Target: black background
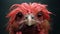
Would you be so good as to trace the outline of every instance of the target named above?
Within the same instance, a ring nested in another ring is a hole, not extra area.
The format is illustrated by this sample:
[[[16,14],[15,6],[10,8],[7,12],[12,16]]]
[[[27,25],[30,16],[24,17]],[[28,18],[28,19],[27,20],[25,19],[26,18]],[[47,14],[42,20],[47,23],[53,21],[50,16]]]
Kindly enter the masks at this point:
[[[11,5],[19,3],[28,2],[28,3],[31,2],[36,2],[46,4],[49,6],[47,7],[49,11],[50,11],[57,16],[52,15],[51,17],[52,19],[52,25],[51,23],[52,27],[52,32],[49,34],[60,34],[60,12],[59,8],[60,10],[60,5],[59,0],[0,0],[0,34],[8,34],[6,30],[5,31],[6,24],[7,26],[7,21],[8,21],[6,17],[5,16],[9,13],[9,9]]]

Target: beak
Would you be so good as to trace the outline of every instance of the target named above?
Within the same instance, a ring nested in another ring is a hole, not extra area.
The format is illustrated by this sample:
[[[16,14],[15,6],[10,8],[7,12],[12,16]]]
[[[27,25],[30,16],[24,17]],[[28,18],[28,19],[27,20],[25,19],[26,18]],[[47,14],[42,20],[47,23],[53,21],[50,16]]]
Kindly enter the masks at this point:
[[[28,21],[28,26],[31,26],[32,24],[32,16],[30,15],[29,14],[27,19]]]
[[[26,21],[27,19],[26,23],[29,27],[30,26],[34,24],[34,20],[33,22],[34,16],[31,14],[30,14],[26,16]]]

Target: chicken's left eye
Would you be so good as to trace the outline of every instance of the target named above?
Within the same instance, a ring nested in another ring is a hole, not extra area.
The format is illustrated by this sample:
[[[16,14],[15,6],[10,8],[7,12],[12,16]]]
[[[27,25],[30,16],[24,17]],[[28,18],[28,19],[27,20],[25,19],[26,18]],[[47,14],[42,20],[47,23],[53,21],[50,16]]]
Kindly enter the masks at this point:
[[[37,17],[41,17],[42,16],[42,12],[38,12],[37,15]]]

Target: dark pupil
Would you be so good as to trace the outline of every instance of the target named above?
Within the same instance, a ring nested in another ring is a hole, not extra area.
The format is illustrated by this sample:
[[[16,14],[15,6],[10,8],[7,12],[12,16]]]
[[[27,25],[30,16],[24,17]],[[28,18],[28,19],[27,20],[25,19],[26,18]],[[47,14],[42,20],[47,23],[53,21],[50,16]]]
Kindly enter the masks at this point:
[[[24,15],[20,12],[17,14],[17,18],[18,17],[22,18],[23,16]]]
[[[42,15],[41,11],[40,13],[39,11],[37,14],[37,17],[41,17]]]

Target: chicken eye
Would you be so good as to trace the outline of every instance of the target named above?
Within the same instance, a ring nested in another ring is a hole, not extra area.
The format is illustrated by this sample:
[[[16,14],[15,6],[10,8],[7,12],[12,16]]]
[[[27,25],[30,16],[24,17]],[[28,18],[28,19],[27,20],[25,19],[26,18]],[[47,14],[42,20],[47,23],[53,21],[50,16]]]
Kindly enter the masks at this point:
[[[23,16],[22,12],[18,12],[16,15],[15,20],[19,20],[23,18]]]
[[[42,12],[38,12],[37,15],[37,17],[41,17],[42,16]]]
[[[23,16],[23,15],[20,11],[19,14],[18,12],[16,16],[20,18],[24,17]]]

